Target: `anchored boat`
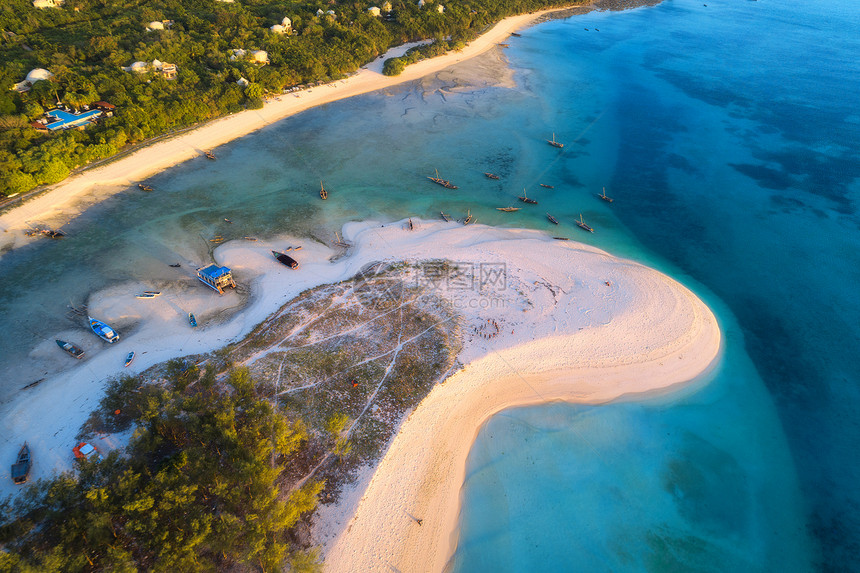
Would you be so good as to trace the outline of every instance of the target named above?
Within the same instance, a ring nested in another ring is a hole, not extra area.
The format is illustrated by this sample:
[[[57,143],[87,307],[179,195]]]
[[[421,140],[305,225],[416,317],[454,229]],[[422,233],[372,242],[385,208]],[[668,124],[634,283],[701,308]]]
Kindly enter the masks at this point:
[[[484,172],[484,174],[487,178],[495,180],[499,180],[500,178],[499,176],[492,173],[486,172]]]
[[[552,185],[541,183],[540,182],[540,186],[545,188],[554,189],[554,186]]]
[[[593,228],[584,223],[583,218],[581,213],[580,215],[580,220],[576,222],[577,225],[584,230],[585,230],[592,233],[594,232]]]
[[[112,344],[118,341],[120,338],[119,334],[115,332],[112,328],[105,323],[92,317],[88,317],[89,325],[95,334],[107,342]]]
[[[606,197],[605,188],[604,186],[603,189],[602,194],[598,196],[603,200],[609,203],[613,203],[613,199],[607,196]]]
[[[451,221],[450,216],[449,216],[443,212],[440,211],[441,216],[442,218],[445,222],[449,222]]]
[[[504,212],[515,212],[521,209],[522,208],[514,207],[505,207],[501,208],[495,208],[498,210]]]
[[[150,186],[139,182],[138,186],[140,189],[146,192],[152,192],[153,190],[154,189]]]
[[[558,225],[559,223],[551,214],[547,213],[546,214],[546,215],[549,221],[554,224]]]
[[[322,180],[321,182],[320,180],[321,188],[319,193],[322,200],[326,200],[328,195],[328,193],[324,188]]]
[[[539,203],[535,200],[531,199],[527,197],[525,189],[524,188],[524,192],[523,196],[518,197],[520,201],[521,201],[528,204],[537,204]]]
[[[451,189],[457,189],[458,187],[452,184],[449,180],[445,180],[439,177],[438,170],[436,170],[436,177],[428,177],[428,179],[446,188]]]
[[[563,148],[565,144],[556,141],[554,133],[553,132],[552,139],[553,140],[545,140],[552,146],[558,148]]]
[[[57,339],[55,341],[60,348],[68,353],[72,356],[78,359],[82,359],[85,353],[83,350],[72,344],[68,342]]]

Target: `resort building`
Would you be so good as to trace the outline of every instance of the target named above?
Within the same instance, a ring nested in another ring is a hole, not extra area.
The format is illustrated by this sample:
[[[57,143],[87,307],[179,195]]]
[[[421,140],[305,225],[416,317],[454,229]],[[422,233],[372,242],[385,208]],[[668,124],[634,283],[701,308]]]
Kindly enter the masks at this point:
[[[30,90],[33,84],[39,81],[45,80],[48,81],[54,76],[48,70],[41,68],[37,68],[32,70],[31,70],[23,81],[13,85],[11,89],[20,93],[24,93]]]
[[[374,6],[369,8],[368,7],[368,12],[372,15],[376,17],[382,16],[381,15],[381,9],[378,7]]]
[[[443,5],[442,6],[441,4],[436,7],[437,12],[441,13],[440,14],[444,12],[445,9]]]
[[[212,264],[205,267],[198,268],[196,273],[199,280],[211,288],[222,294],[227,287],[235,288],[236,284],[233,279],[231,271],[228,267],[222,267],[215,264]]]
[[[59,8],[64,4],[64,0],[33,0],[33,7],[42,9],[46,8]]]
[[[251,60],[256,63],[267,64],[269,61],[267,52],[263,50],[255,50],[250,52]]]
[[[250,83],[246,78],[242,77],[240,79],[236,81],[236,85],[237,84],[241,87],[247,87]]]
[[[383,2],[381,7],[382,11],[387,13],[392,11],[392,6],[391,2],[387,1]]]
[[[285,34],[286,30],[284,26],[279,24],[276,24],[270,27],[270,31],[271,31],[276,34]]]
[[[177,75],[177,67],[175,64],[167,63],[163,63],[160,71],[163,78],[169,80],[176,79]]]

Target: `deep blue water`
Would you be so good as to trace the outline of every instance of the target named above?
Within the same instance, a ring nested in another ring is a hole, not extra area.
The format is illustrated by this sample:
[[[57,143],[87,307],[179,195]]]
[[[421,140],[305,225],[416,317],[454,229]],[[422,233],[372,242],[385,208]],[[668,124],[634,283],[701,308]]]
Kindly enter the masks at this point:
[[[154,195],[131,189],[91,208],[65,228],[71,236],[62,242],[40,242],[1,256],[0,322],[17,328],[0,330],[0,371],[26,375],[3,378],[6,396],[26,384],[27,356],[39,342],[72,327],[86,340],[85,326],[62,317],[69,301],[80,305],[93,291],[125,280],[173,280],[169,262],[206,263],[215,233],[231,238],[292,233],[329,241],[345,220],[474,213],[482,223],[539,228],[576,238],[664,270],[694,289],[715,309],[726,333],[726,358],[710,383],[659,399],[590,407],[558,404],[503,412],[485,427],[472,450],[463,497],[460,544],[452,568],[458,571],[726,571],[856,570],[860,552],[859,369],[860,337],[858,188],[860,119],[860,15],[848,1],[689,1],[618,13],[594,13],[531,27],[505,51],[516,73],[517,89],[452,90],[438,82],[426,90],[414,84],[317,108],[217,149],[218,162],[196,159],[153,177]],[[493,208],[513,204],[525,186],[542,205],[509,215]],[[446,191],[424,179],[437,168],[461,189]],[[598,231],[587,236],[571,223],[580,213]],[[604,185],[615,202],[610,206],[594,197]],[[553,134],[567,145],[561,152],[543,142]],[[331,192],[325,204],[317,196],[320,178]],[[563,223],[556,229],[542,215],[548,208]],[[484,178],[484,170],[500,174],[498,183]]]

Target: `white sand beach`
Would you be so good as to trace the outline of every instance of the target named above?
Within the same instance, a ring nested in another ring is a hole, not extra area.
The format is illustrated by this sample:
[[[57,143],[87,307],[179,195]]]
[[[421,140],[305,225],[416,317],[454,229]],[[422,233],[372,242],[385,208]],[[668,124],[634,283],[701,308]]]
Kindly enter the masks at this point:
[[[385,59],[402,55],[413,44],[403,45],[392,49],[346,79],[280,96],[267,102],[261,110],[248,110],[215,120],[177,136],[140,149],[125,157],[82,172],[58,184],[52,189],[0,215],[0,247],[16,246],[29,241],[22,231],[35,222],[51,221],[56,228],[68,221],[73,210],[69,208],[73,203],[85,198],[90,201],[103,199],[143,180],[153,174],[192,158],[201,156],[203,152],[258,130],[277,121],[317,106],[415,80],[486,52],[508,37],[511,33],[528,25],[544,15],[564,9],[552,9],[507,18],[498,23],[462,50],[409,65],[400,76],[384,76],[381,72]],[[591,10],[589,5],[577,9]]]
[[[718,323],[708,308],[686,288],[661,273],[576,242],[557,241],[537,231],[415,220],[416,231],[407,231],[404,224],[350,223],[343,228],[344,237],[355,245],[346,256],[330,260],[335,252],[320,244],[282,237],[267,241],[226,243],[215,250],[215,261],[233,268],[237,280],[252,291],[246,307],[223,323],[213,319],[225,308],[240,303],[233,293],[222,297],[188,278],[171,285],[158,285],[163,295],[144,302],[129,295],[130,289],[151,287],[140,283],[93,294],[89,303],[102,319],[117,326],[124,340],[111,346],[94,339],[95,349],[84,361],[22,393],[2,408],[0,458],[12,460],[21,443],[28,440],[34,456],[33,480],[72,468],[76,433],[99,400],[106,379],[126,372],[121,362],[131,348],[139,354],[129,370],[134,373],[172,357],[212,350],[240,337],[304,289],[349,278],[370,262],[438,259],[440,254],[467,271],[458,282],[439,286],[438,293],[456,307],[464,322],[464,348],[459,357],[465,368],[438,385],[408,418],[376,470],[363,473],[373,478],[356,485],[357,509],[348,516],[326,507],[313,534],[325,546],[328,571],[442,570],[454,548],[459,499],[468,451],[480,425],[492,414],[507,406],[557,400],[600,402],[629,394],[658,391],[689,381],[704,373],[718,358],[721,341]],[[269,249],[303,244],[298,271],[274,263]],[[107,450],[122,445],[128,435],[99,437],[95,445]],[[6,464],[0,475],[0,496],[14,491]],[[192,330],[187,323],[187,311],[197,314],[201,326]],[[408,515],[423,519],[420,527]]]

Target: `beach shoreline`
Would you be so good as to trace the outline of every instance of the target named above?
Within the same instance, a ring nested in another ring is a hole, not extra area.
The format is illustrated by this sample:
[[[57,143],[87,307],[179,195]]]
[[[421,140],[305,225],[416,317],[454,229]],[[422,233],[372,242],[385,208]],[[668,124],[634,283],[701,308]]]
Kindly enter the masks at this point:
[[[315,107],[343,99],[376,91],[416,80],[487,52],[512,33],[554,12],[593,10],[594,4],[551,9],[509,17],[499,22],[459,51],[420,61],[409,66],[399,76],[383,76],[382,69],[385,59],[402,55],[408,49],[423,42],[406,44],[393,48],[346,79],[271,98],[260,110],[247,110],[216,119],[138,149],[128,155],[83,171],[46,190],[24,199],[0,214],[0,248],[15,248],[29,239],[22,232],[33,224],[51,221],[56,228],[69,221],[67,209],[99,186],[95,200],[100,201],[126,189],[154,174],[196,157],[202,157],[204,152],[262,129],[276,122]]]

